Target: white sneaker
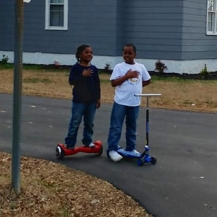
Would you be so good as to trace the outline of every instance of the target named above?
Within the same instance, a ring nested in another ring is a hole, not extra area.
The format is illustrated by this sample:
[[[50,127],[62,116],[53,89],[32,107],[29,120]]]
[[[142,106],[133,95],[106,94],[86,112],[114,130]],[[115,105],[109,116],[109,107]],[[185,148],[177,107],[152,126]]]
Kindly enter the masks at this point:
[[[139,152],[135,149],[131,152],[136,155],[140,155],[140,152]]]
[[[88,147],[93,148],[95,147],[95,144],[91,142],[88,146]]]
[[[119,154],[117,154],[119,153],[113,150],[111,151],[109,151],[109,157],[115,162],[116,162],[120,161],[123,157]]]

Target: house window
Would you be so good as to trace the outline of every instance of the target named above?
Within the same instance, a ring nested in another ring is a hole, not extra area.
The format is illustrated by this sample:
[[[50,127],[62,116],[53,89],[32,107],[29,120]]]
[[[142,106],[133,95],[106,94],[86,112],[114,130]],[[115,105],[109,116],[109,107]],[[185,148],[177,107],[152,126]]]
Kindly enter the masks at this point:
[[[68,28],[68,0],[46,0],[45,22],[45,29],[50,30],[67,30]]]
[[[207,34],[210,35],[217,35],[217,0],[208,0],[207,9]]]

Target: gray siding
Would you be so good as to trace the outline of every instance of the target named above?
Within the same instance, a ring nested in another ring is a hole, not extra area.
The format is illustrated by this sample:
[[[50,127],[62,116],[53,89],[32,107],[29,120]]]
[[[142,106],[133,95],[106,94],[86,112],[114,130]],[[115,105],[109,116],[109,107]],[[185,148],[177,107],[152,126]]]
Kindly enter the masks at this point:
[[[181,58],[182,42],[182,18],[183,0],[169,0],[165,1],[161,0],[125,0],[125,30],[124,28],[125,36],[125,42],[131,42],[136,44],[138,50],[137,55],[138,58],[151,59],[171,59],[178,60]]]
[[[68,31],[63,31],[45,30],[45,0],[36,0],[38,1],[33,1],[29,4],[25,4],[24,41],[24,46],[23,51],[28,52],[59,53],[70,54],[75,53],[77,46],[84,43],[89,44],[93,47],[95,55],[101,55],[114,56],[116,55],[118,39],[117,36],[119,30],[117,27],[117,1],[113,0],[109,1],[105,0],[96,0],[92,1],[86,0],[69,0],[69,10]],[[0,34],[0,50],[10,51],[13,50],[13,42],[14,16],[13,18],[14,11],[11,1],[0,0],[0,32],[4,31],[4,34]]]
[[[111,1],[103,0],[69,0],[69,7],[68,30],[64,31],[45,30],[45,0],[37,0],[25,5],[24,40],[24,46],[23,50],[26,52],[37,52],[63,54],[71,54],[75,52],[77,46],[84,43],[89,44],[94,48],[94,55],[109,56],[114,56],[121,55],[123,45],[126,43],[134,43],[137,47],[137,57],[145,59],[188,60],[217,58],[217,36],[206,36],[206,14],[207,0],[109,0]],[[0,0],[0,50],[9,51],[13,51],[14,47],[14,1],[10,0]]]
[[[181,38],[182,6],[182,1],[142,0],[96,0],[92,1],[86,0],[77,0],[69,1],[69,27],[68,31],[61,31],[45,30],[45,1],[33,1],[29,4],[25,4],[24,42],[24,52],[60,53],[70,54],[75,52],[76,47],[80,44],[85,43],[89,44],[93,47],[95,55],[99,55],[112,56],[121,55],[122,47],[125,43],[134,43],[138,49],[138,58],[153,59],[181,59]],[[3,18],[8,17],[2,24],[1,28],[6,29],[6,34],[0,37],[0,50],[13,50],[13,37],[14,19],[13,15],[14,10],[10,1],[0,0],[4,7],[0,7],[0,13]],[[9,11],[2,8],[9,8]],[[8,33],[10,36],[8,39]]]
[[[217,58],[217,36],[206,35],[206,30],[207,8],[207,0],[184,0],[183,17],[183,33],[182,38],[183,36],[182,45],[182,60],[210,59]]]
[[[15,50],[14,49],[14,20],[15,8],[13,3],[15,2],[11,0],[6,1],[4,0],[0,0],[0,50],[11,51]],[[1,60],[3,58],[1,57],[0,57]]]
[[[69,26],[70,30],[66,40],[68,40],[67,46],[72,45],[74,51],[78,44],[87,43],[93,47],[95,55],[116,56],[117,34],[117,4],[116,0],[106,1],[108,0],[96,0],[92,1],[86,0],[74,0],[69,2],[69,8],[70,12],[69,17]]]

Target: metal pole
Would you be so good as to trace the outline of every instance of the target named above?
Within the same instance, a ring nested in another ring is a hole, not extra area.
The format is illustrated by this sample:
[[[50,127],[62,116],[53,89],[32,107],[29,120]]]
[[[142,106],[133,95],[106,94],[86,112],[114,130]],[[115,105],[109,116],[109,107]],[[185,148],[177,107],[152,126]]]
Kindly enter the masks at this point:
[[[135,94],[136,97],[147,97],[146,106],[146,145],[149,146],[149,97],[152,97],[161,96],[161,94],[154,94],[150,93],[152,94]],[[145,155],[145,152],[144,153]]]
[[[146,109],[146,145],[149,146],[149,96],[147,96]]]
[[[12,151],[12,187],[18,195],[20,192],[20,150],[21,128],[21,115],[22,81],[22,70],[23,36],[23,26],[24,8],[23,10],[24,6],[23,0],[16,0],[15,7],[15,36],[14,59],[14,79],[13,102],[13,128]]]

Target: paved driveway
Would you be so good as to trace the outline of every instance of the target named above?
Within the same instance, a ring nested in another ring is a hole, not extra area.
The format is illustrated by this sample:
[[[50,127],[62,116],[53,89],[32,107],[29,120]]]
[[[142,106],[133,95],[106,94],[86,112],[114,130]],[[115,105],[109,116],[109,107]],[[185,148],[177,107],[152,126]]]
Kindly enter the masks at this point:
[[[148,166],[138,167],[136,162],[124,161],[116,164],[108,160],[105,151],[100,159],[89,155],[79,154],[60,162],[70,167],[81,170],[110,182],[135,198],[150,212],[160,217],[217,217],[217,211],[217,114],[208,114],[188,112],[153,109],[150,112],[150,153],[158,159],[158,164]],[[56,144],[63,141],[67,130],[70,113],[71,104],[70,100],[63,100],[35,97],[23,97],[22,118],[22,155],[29,156],[56,161],[54,153]],[[11,152],[12,102],[12,95],[0,94],[0,150]],[[96,116],[95,127],[95,134],[94,139],[98,139],[102,140],[106,150],[106,142],[109,125],[109,120],[111,109],[111,104],[103,104]],[[142,151],[145,139],[145,109],[142,107],[138,127],[138,150]],[[78,141],[81,141],[81,131],[79,131]],[[120,144],[124,145],[124,133]]]

